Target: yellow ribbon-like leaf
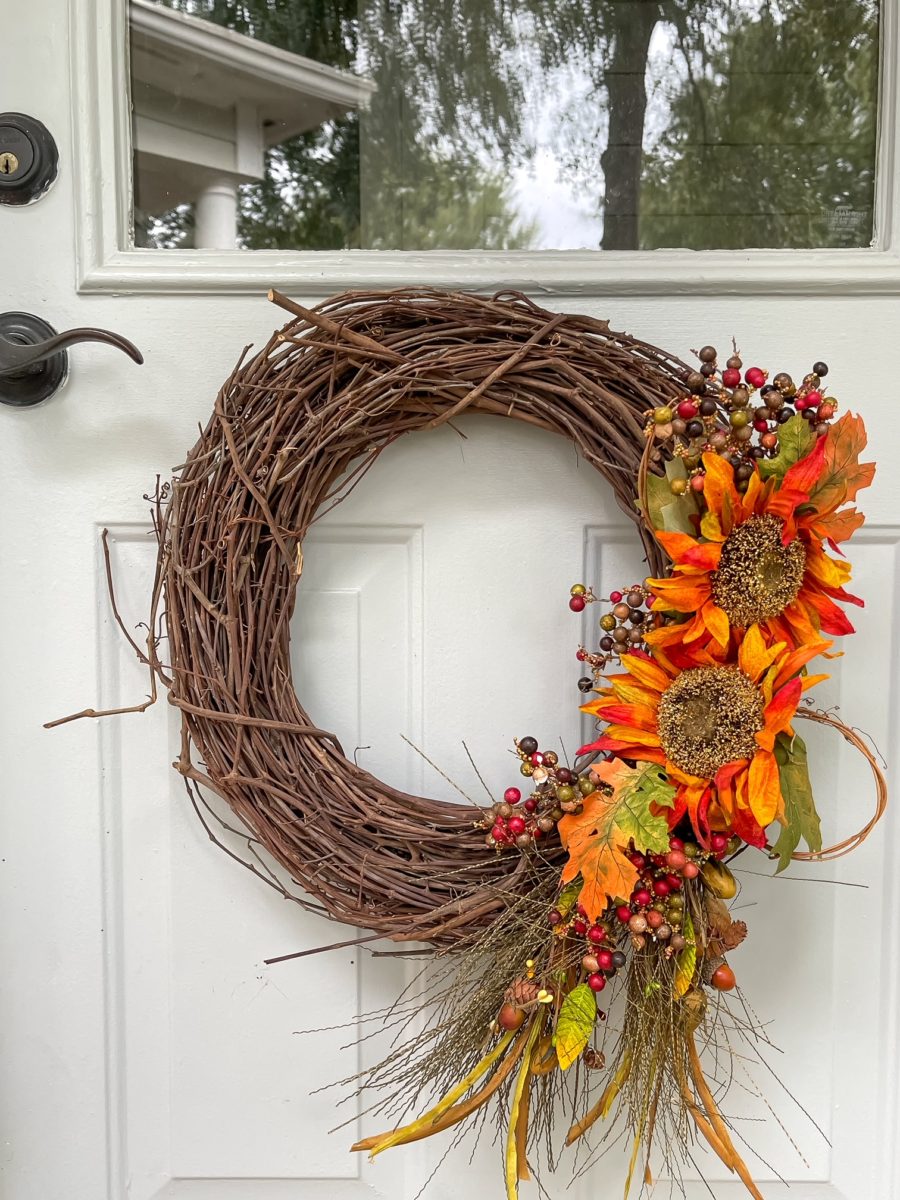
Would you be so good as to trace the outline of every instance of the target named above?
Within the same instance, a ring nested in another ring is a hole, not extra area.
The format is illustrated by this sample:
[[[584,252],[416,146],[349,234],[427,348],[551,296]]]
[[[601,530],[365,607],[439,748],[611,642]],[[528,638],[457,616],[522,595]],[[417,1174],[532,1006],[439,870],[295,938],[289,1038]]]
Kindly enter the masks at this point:
[[[676,959],[676,970],[674,988],[677,997],[683,996],[689,988],[693,979],[696,967],[697,953],[695,933],[692,921],[689,912],[685,909],[683,924],[683,935],[686,940],[686,945],[679,953]]]
[[[575,1062],[589,1042],[596,1018],[596,1003],[593,990],[584,982],[572,989],[566,996],[561,1007],[553,1038],[560,1069],[564,1071]]]

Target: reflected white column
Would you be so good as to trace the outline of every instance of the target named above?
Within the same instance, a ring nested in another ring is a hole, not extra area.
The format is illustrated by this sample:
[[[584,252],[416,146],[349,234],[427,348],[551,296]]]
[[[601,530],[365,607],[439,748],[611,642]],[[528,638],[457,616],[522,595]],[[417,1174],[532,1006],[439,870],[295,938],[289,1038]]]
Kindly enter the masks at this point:
[[[195,203],[195,232],[194,243],[196,248],[223,249],[232,249],[236,248],[238,199],[236,181],[225,176],[212,179],[198,194]]]

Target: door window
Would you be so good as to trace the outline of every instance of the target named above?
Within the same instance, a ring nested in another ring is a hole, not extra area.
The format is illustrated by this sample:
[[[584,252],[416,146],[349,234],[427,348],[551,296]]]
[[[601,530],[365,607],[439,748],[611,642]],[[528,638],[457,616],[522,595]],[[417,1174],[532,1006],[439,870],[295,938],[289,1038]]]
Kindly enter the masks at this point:
[[[142,247],[319,250],[608,250],[868,247],[873,239],[879,46],[878,0],[667,0],[333,0],[131,0],[131,36],[135,244]]]

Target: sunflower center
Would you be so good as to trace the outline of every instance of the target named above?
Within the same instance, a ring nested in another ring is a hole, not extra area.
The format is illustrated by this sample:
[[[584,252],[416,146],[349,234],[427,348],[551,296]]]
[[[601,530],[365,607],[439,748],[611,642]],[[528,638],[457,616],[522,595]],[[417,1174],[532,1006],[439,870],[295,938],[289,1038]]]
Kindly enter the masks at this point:
[[[771,514],[753,515],[732,532],[724,542],[718,570],[712,574],[712,598],[726,614],[732,626],[745,628],[755,623],[763,623],[777,616],[796,599],[802,585],[806,563],[806,549],[798,537],[785,546],[782,540],[783,520]]]
[[[661,696],[658,713],[658,726],[661,745],[670,761],[687,773],[702,778],[712,778],[720,767],[737,759],[751,758],[757,749],[754,735],[764,727],[763,698],[757,687],[736,667],[695,667],[683,671]]]

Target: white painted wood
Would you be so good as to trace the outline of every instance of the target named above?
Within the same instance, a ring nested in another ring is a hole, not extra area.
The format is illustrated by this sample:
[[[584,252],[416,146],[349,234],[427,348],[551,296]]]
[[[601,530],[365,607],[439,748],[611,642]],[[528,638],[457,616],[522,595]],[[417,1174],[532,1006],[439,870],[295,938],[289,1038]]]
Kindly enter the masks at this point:
[[[800,296],[896,295],[900,290],[900,239],[897,234],[900,202],[898,139],[898,62],[900,58],[900,14],[896,0],[882,0],[882,71],[874,243],[872,248],[825,251],[659,251],[634,253],[563,251],[386,253],[362,251],[304,253],[256,250],[252,257],[188,250],[154,251],[130,249],[129,218],[133,182],[127,104],[129,73],[123,50],[127,34],[125,0],[70,0],[72,74],[77,86],[72,122],[80,148],[76,185],[80,213],[77,270],[78,288],[84,292],[150,292],[203,294],[254,293],[271,286],[317,296],[356,286],[401,286],[427,279],[432,285],[495,289],[511,287],[549,296],[734,296],[778,294]]]
[[[75,291],[82,230],[108,269],[104,237],[127,224],[109,145],[125,145],[126,121],[111,92],[125,69],[111,59],[113,8],[83,0],[71,8],[68,36],[47,36],[60,14],[54,0],[33,0],[5,30],[4,82],[9,103],[44,120],[60,141],[60,182],[37,206],[0,212],[6,303],[65,326],[104,325],[133,338],[147,356],[143,369],[99,345],[74,349],[66,390],[35,411],[0,410],[3,669],[0,696],[4,782],[0,866],[0,1035],[4,1067],[0,1092],[4,1200],[360,1200],[361,1196],[435,1200],[500,1193],[498,1151],[483,1143],[470,1165],[467,1144],[425,1185],[444,1146],[421,1144],[369,1165],[346,1158],[350,1133],[324,1133],[355,1108],[309,1087],[353,1071],[357,1053],[337,1034],[294,1035],[388,1002],[405,977],[396,961],[346,953],[265,970],[262,958],[333,939],[336,928],[286,903],[208,843],[170,766],[177,728],[164,703],[144,716],[44,731],[41,722],[92,703],[139,700],[147,682],[111,625],[99,556],[99,528],[109,525],[126,620],[141,620],[152,562],[143,494],[182,457],[243,345],[264,338],[281,317],[254,291],[270,260],[241,255],[220,282],[205,268],[195,290],[233,295],[182,295],[184,271],[218,257],[178,259],[163,277],[148,259],[147,277],[120,275],[138,295]],[[310,542],[296,629],[297,682],[312,713],[362,750],[363,761],[402,786],[453,794],[399,739],[403,731],[466,788],[477,787],[459,742],[464,736],[492,788],[507,783],[513,734],[578,741],[575,647],[579,622],[566,611],[566,589],[578,574],[604,588],[640,574],[632,543],[604,486],[563,443],[493,419],[466,419],[460,436],[446,429],[394,445],[346,504],[318,526]],[[900,1156],[897,815],[892,810],[881,832],[833,871],[847,886],[745,877],[751,937],[734,960],[748,995],[784,1054],[772,1055],[778,1071],[831,1138],[830,1150],[773,1084],[769,1099],[810,1163],[804,1166],[775,1122],[747,1127],[791,1189],[759,1170],[767,1200],[880,1200],[900,1194]],[[797,371],[823,356],[842,401],[863,410],[882,469],[864,504],[871,520],[852,550],[858,589],[870,603],[826,693],[888,753],[898,742],[898,554],[894,335],[900,311],[887,250],[868,257],[881,283],[825,265],[802,299],[787,293],[806,258],[786,259],[786,284],[740,255],[730,259],[728,287],[748,293],[703,297],[720,285],[713,270],[678,279],[670,258],[634,264],[655,295],[634,295],[610,265],[606,298],[569,303],[677,352],[737,335],[747,359]],[[854,826],[869,803],[868,780],[844,748],[820,739],[816,778],[827,825],[836,835]],[[616,1153],[566,1193],[567,1171],[544,1181],[550,1197],[609,1200],[620,1195],[621,1157]],[[73,82],[66,47],[93,45],[98,28],[108,50]],[[741,1187],[710,1170],[717,1200],[738,1200]],[[408,268],[433,283],[436,271],[417,258]],[[462,255],[446,263],[460,277],[471,261]],[[793,874],[825,877],[827,867]],[[761,1115],[751,1096],[744,1115]],[[690,1200],[709,1194],[691,1183]]]

